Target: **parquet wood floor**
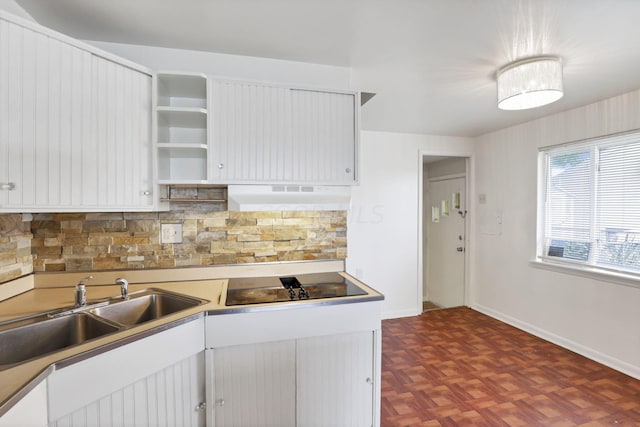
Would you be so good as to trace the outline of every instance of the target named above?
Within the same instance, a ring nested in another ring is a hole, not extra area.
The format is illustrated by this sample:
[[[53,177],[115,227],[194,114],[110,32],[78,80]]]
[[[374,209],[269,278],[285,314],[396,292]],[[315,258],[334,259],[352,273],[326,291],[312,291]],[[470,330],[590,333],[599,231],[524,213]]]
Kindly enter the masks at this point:
[[[420,316],[383,321],[381,427],[404,426],[590,426],[640,426],[640,382],[630,377],[468,308],[462,307],[425,312]]]

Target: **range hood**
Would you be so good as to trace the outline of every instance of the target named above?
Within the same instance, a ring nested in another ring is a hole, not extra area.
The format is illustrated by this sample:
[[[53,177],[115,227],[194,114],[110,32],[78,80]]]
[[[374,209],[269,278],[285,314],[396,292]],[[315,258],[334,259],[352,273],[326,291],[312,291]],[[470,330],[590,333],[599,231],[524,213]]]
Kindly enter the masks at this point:
[[[227,194],[228,200],[228,210],[233,211],[288,211],[311,210],[348,210],[350,206],[351,192],[351,186],[309,186],[287,185],[229,185]]]

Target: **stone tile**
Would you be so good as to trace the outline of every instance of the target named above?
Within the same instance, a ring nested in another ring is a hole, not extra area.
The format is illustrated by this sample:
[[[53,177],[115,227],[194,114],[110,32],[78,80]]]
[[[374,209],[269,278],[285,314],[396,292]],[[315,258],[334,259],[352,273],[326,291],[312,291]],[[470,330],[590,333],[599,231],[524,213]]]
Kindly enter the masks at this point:
[[[65,271],[92,271],[94,268],[93,262],[93,258],[87,257],[85,258],[69,258],[65,259]],[[95,267],[96,269],[100,269],[99,267]]]
[[[304,252],[302,251],[296,251],[290,250],[292,251],[278,251],[277,253],[278,261],[295,261],[304,260]]]
[[[123,215],[123,219],[127,220],[127,224],[129,224],[131,220],[135,220],[152,221],[157,222],[159,218],[159,212],[124,212]]]
[[[237,236],[237,241],[240,242],[244,242],[261,241],[261,235],[259,234],[241,234]]]
[[[231,227],[235,227],[256,226],[257,224],[257,220],[256,218],[246,217],[239,217],[237,218],[229,218],[227,221],[227,225]]]
[[[221,241],[226,240],[227,235],[226,231],[219,230],[221,231],[202,231],[198,233],[196,240],[198,242],[202,242]]]
[[[229,212],[229,219],[260,219],[258,218],[264,219],[268,218],[272,219],[283,218],[283,212],[275,211],[265,211],[253,212],[237,211]]]
[[[141,233],[139,232],[148,233],[157,232],[160,227],[160,221],[156,219],[157,220],[147,219],[132,219],[126,221],[127,231],[131,233]]]
[[[283,226],[274,227],[275,240],[289,240],[306,239],[306,230],[303,230],[295,228]]]
[[[83,231],[92,233],[99,232],[126,231],[126,220],[93,220],[91,221],[86,221],[83,227]]]
[[[215,254],[213,258],[214,260],[214,264],[235,264],[237,260],[237,258],[235,254]]]
[[[22,275],[22,270],[20,267],[13,265],[6,267],[0,267],[0,283],[9,281],[19,277]]]
[[[85,216],[85,222],[91,222],[95,221],[104,222],[119,222],[124,220],[124,214],[117,212],[110,212],[106,213],[88,213],[84,214]]]
[[[117,237],[113,238],[113,244],[116,245],[126,245],[145,244],[149,243],[149,238],[146,236],[130,236],[126,237]]]
[[[56,214],[52,214],[49,219],[55,221],[61,222],[72,221],[77,221],[84,222],[86,219],[86,213],[58,213]],[[37,214],[38,219],[44,218],[44,216],[40,216],[43,214]],[[34,215],[34,220],[36,217]]]
[[[46,263],[44,267],[46,272],[54,272],[65,271],[66,267],[65,263]]]

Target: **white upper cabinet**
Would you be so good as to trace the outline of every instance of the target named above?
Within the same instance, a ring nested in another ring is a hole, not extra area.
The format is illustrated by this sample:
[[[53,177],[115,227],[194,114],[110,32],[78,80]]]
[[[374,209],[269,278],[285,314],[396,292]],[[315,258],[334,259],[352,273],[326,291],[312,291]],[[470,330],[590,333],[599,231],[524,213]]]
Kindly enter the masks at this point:
[[[0,14],[0,212],[39,212],[149,210],[154,207],[151,138],[151,78],[148,73],[117,62],[110,55],[102,56],[80,43],[34,24],[12,19],[5,14]]]
[[[291,105],[290,92],[288,88],[251,83],[211,80],[211,97],[213,108],[213,113],[210,118],[211,140],[211,156],[212,180],[221,183],[266,182],[282,182],[286,180],[285,172],[287,167],[285,163],[291,140]]]
[[[359,129],[357,121],[357,94],[293,89],[291,93],[292,113],[292,132],[291,159],[287,162],[290,175],[287,180],[297,182],[307,182],[333,184],[353,184],[356,179],[356,154]]]
[[[317,184],[334,184],[347,185],[356,183],[357,151],[359,131],[357,94],[353,92],[335,92],[297,89],[288,87],[250,82],[210,79],[209,84],[210,113],[208,122],[209,136],[209,160],[210,182],[220,184],[266,183]]]

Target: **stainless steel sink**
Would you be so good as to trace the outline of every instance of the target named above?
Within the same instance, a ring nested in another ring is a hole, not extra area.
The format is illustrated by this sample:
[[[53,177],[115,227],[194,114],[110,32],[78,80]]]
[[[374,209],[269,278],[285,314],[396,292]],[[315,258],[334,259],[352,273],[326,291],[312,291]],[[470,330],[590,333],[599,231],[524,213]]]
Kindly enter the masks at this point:
[[[202,304],[203,300],[157,290],[151,289],[136,293],[130,294],[130,299],[118,302],[90,310],[89,312],[100,317],[117,323],[126,326],[130,326],[139,324],[153,320]]]
[[[22,318],[0,323],[0,371],[24,362],[122,330],[178,312],[208,302],[208,301],[158,289],[151,288],[129,294],[129,298],[125,300],[119,297],[115,297],[82,307],[69,307],[51,312],[37,313]]]
[[[13,365],[63,349],[80,344],[119,330],[120,328],[94,317],[82,313],[80,314],[73,314],[53,319],[49,319],[12,328],[5,329],[0,332],[0,370],[5,369]]]

